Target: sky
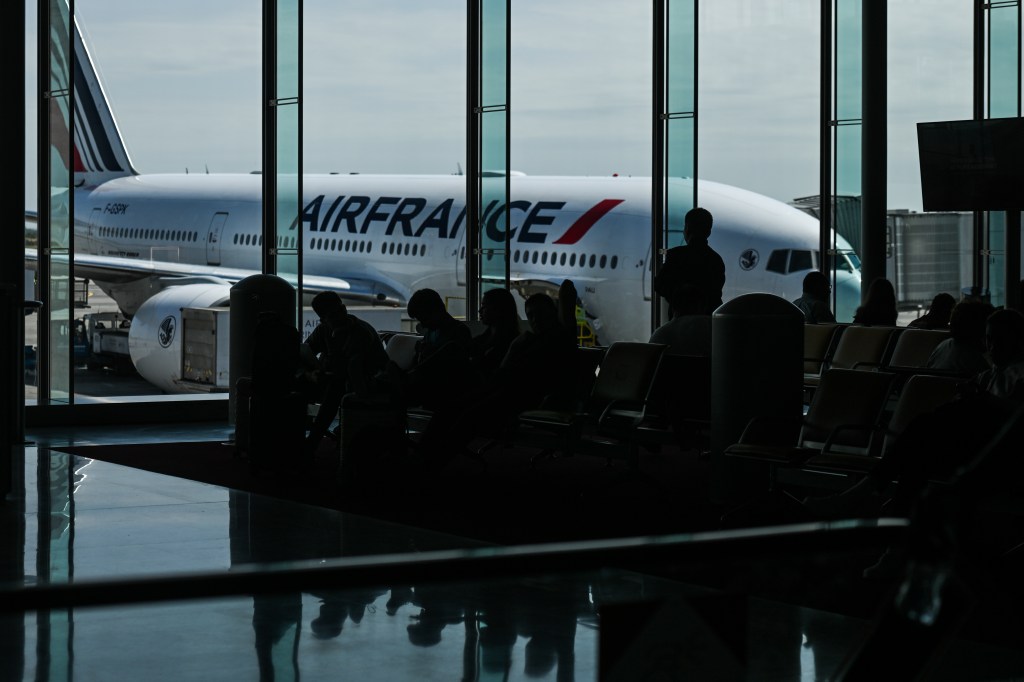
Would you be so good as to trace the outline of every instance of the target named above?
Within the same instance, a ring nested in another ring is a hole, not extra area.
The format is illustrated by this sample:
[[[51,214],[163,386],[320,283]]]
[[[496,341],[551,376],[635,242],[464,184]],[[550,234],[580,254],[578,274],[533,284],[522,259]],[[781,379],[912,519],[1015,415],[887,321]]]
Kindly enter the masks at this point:
[[[306,172],[420,173],[449,175],[465,167],[465,0],[304,0],[304,159]],[[260,0],[177,0],[173,3],[141,3],[136,0],[76,0],[76,9],[136,170],[143,172],[250,172],[260,166]],[[512,0],[512,169],[534,175],[650,175],[650,41],[651,3],[633,0]],[[700,5],[698,177],[735,185],[785,201],[818,193],[818,132],[819,0],[712,0]],[[921,203],[915,122],[971,118],[971,0],[888,0],[888,206],[920,211]],[[36,206],[34,173],[35,3],[27,3],[27,207]]]

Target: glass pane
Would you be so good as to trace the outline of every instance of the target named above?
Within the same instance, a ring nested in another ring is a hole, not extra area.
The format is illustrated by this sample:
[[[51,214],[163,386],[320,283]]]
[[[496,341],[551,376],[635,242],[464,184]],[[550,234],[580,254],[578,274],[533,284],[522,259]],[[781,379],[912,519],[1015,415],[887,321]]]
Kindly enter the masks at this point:
[[[300,95],[298,84],[300,71],[299,66],[300,47],[299,34],[299,0],[277,0],[277,91],[276,95],[277,99],[295,98]]]
[[[836,0],[836,34],[835,57],[836,79],[835,118],[839,120],[857,119],[861,118],[862,66],[862,17],[861,0]]]
[[[299,224],[298,217],[302,211],[301,192],[301,108],[299,104],[301,72],[300,61],[300,0],[277,0],[276,54],[277,64],[277,80],[275,97],[278,101],[276,112],[276,215],[273,233],[276,239],[285,235],[296,236],[295,248],[278,253],[275,259],[276,273],[295,287],[297,298],[300,284],[300,254],[303,247],[300,231],[290,229]],[[302,309],[297,306],[295,323],[301,327]]]
[[[483,279],[495,279],[505,283],[505,233],[507,229],[507,217],[505,208],[509,200],[506,190],[505,170],[508,164],[506,145],[508,130],[505,110],[481,114],[481,167],[485,175],[481,180],[481,198],[480,209],[482,214],[480,243],[482,251],[480,272]],[[485,177],[489,173],[494,173],[489,177]]]
[[[49,349],[46,359],[49,364],[41,369],[48,373],[50,396],[39,396],[44,402],[69,402],[71,397],[72,350],[71,339],[74,288],[71,262],[72,234],[70,189],[72,185],[69,158],[51,150],[47,182],[50,188],[49,223],[44,229],[49,228],[50,268],[49,297],[42,312],[44,324],[48,324]],[[71,44],[70,19],[67,3],[52,0],[50,8],[49,90],[52,94],[49,103],[49,120],[50,149],[71,150],[72,128],[70,112],[70,64]]]
[[[835,191],[836,195],[859,196],[861,192],[861,144],[862,130],[859,124],[837,126],[835,130]]]
[[[667,111],[671,113],[693,112],[695,108],[695,64],[696,56],[694,48],[696,27],[694,21],[695,15],[694,0],[669,0],[667,9],[668,50],[666,75],[667,81]]]
[[[278,170],[276,186],[276,200],[277,212],[275,228],[275,234],[279,236],[289,235],[297,237],[297,232],[291,229],[296,223],[301,210],[300,193],[301,177],[299,173],[299,107],[297,103],[277,107],[277,158]],[[296,240],[298,249],[292,249],[288,255],[279,251],[277,259],[277,274],[298,288],[298,250],[302,248],[302,238]]]
[[[668,120],[666,145],[667,177],[665,196],[666,204],[665,229],[665,247],[669,248],[683,244],[683,226],[686,213],[693,207],[696,200],[696,187],[693,181],[695,152],[694,147],[694,118],[678,118]]]
[[[989,11],[989,89],[988,116],[993,118],[1004,117],[1014,117],[1019,115],[1020,64],[1019,43],[1019,7],[1015,6],[992,7]]]
[[[480,0],[481,22],[481,106],[486,107],[507,104],[506,86],[507,42],[507,2],[503,0]]]
[[[73,288],[67,250],[53,252],[51,259],[51,268],[48,307],[42,312],[49,318],[49,338],[48,373],[50,384],[50,402],[69,402],[71,393],[71,341]]]
[[[1005,302],[1005,292],[1006,242],[1006,214],[1002,212],[989,212],[988,217],[988,236],[989,254],[988,258],[990,302],[995,306],[1002,306]]]

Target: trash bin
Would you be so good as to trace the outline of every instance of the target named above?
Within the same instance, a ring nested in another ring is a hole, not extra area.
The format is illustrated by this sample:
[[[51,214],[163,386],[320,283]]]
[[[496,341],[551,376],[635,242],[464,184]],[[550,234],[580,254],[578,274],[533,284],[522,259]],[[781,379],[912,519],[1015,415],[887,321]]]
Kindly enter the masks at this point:
[[[795,305],[777,296],[761,293],[741,295],[725,303],[714,312],[712,319],[712,377],[711,400],[712,442],[712,498],[724,502],[739,500],[753,492],[764,492],[768,483],[762,472],[753,472],[735,462],[726,462],[724,449],[737,442],[750,419],[756,416],[798,420],[802,417],[803,352],[804,316]]]
[[[270,311],[279,313],[284,320],[294,322],[297,314],[296,292],[293,286],[281,277],[265,274],[247,276],[230,288],[229,399],[229,418],[235,423],[237,406],[236,386],[238,379],[250,375],[252,365],[254,333],[260,312]]]

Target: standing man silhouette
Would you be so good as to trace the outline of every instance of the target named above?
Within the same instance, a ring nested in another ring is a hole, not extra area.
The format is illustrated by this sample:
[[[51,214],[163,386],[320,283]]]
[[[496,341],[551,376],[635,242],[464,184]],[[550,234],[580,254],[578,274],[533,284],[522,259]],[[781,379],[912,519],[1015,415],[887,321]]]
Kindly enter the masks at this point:
[[[704,208],[697,207],[690,210],[685,216],[683,236],[686,244],[668,250],[663,265],[654,280],[654,290],[661,296],[671,302],[676,299],[676,289],[681,285],[692,285],[698,289],[703,300],[703,314],[710,314],[723,303],[722,298],[725,281],[725,267],[721,256],[708,245],[713,222],[712,214]]]

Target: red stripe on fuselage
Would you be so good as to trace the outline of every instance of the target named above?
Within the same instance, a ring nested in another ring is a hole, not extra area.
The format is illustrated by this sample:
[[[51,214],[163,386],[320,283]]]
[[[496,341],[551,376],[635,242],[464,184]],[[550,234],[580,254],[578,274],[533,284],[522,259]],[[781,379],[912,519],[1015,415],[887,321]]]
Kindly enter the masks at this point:
[[[612,209],[625,201],[620,199],[604,199],[596,204],[585,213],[576,221],[570,227],[563,235],[553,242],[555,244],[567,244],[569,245],[577,243],[593,226],[599,220]]]

